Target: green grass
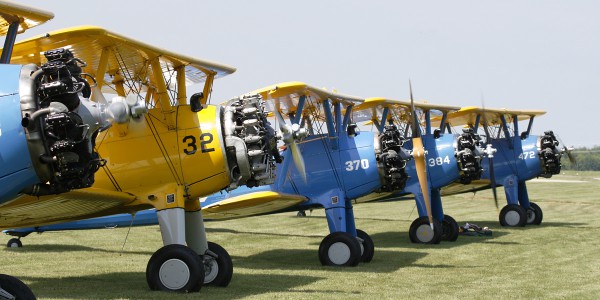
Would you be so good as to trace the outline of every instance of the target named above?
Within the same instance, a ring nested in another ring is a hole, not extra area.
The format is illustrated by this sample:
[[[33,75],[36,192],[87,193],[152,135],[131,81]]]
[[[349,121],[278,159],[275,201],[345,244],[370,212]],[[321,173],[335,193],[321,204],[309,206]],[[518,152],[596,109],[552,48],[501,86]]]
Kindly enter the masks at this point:
[[[231,254],[234,264],[234,276],[228,288],[204,287],[200,294],[170,294],[149,291],[145,279],[145,268],[150,255],[162,245],[158,226],[133,228],[122,252],[121,248],[127,232],[125,228],[34,234],[23,239],[24,249],[0,249],[1,272],[17,276],[29,285],[40,299],[150,299],[202,297],[206,299],[277,298],[296,299],[307,298],[400,299],[413,298],[488,299],[524,298],[531,299],[594,299],[600,297],[600,195],[600,172],[572,172],[552,179],[585,181],[581,182],[532,182],[528,184],[530,197],[544,209],[543,225],[520,228],[501,228],[498,222],[498,212],[493,203],[490,191],[444,198],[445,212],[453,216],[461,225],[468,221],[494,230],[491,237],[460,236],[457,242],[443,242],[438,245],[414,245],[409,242],[407,231],[416,214],[413,201],[359,204],[355,206],[356,225],[371,235],[377,248],[373,262],[352,268],[321,267],[317,255],[318,245],[328,232],[323,210],[315,210],[308,218],[298,218],[292,213],[207,223],[209,239],[222,245]]]

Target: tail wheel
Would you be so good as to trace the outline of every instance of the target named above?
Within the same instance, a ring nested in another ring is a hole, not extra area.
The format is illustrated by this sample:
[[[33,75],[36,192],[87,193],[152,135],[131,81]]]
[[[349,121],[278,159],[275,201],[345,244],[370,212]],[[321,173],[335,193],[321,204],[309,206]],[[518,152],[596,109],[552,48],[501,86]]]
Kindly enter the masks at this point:
[[[361,262],[369,262],[373,259],[374,253],[374,243],[370,236],[365,232],[359,229],[357,229],[357,237],[362,241],[361,244]]]
[[[521,227],[526,225],[527,219],[527,214],[524,208],[518,205],[514,204],[509,204],[502,209],[499,216],[499,221],[502,226],[515,227]]]
[[[357,266],[361,259],[361,246],[357,238],[353,237],[351,234],[344,232],[334,232],[324,238],[319,247],[319,258],[322,265],[335,266]]]
[[[171,244],[163,247],[153,254],[148,263],[146,271],[146,277],[150,289],[155,290],[183,292],[197,292],[201,289],[204,279],[204,272],[202,260],[193,250],[186,246],[177,244]]]
[[[12,276],[0,274],[0,298],[15,299],[35,300],[36,298],[31,289],[20,280]]]
[[[543,217],[543,213],[541,208],[535,203],[534,202],[530,202],[530,207],[526,210],[527,218],[527,225],[540,225],[542,221]]]
[[[442,235],[441,239],[445,241],[456,241],[458,237],[459,233],[459,228],[458,224],[455,220],[455,219],[448,215],[444,215],[444,220],[440,223],[442,223]]]
[[[432,229],[427,216],[415,219],[412,223],[409,230],[409,235],[411,242],[415,243],[428,244],[439,244],[441,240],[442,236],[442,226],[440,222],[434,219],[433,230]]]
[[[21,240],[17,238],[12,238],[8,241],[7,246],[9,248],[21,248],[23,246]]]
[[[233,270],[233,264],[230,256],[224,248],[217,244],[212,242],[208,242],[209,252],[202,256],[202,259],[205,272],[204,280],[204,284],[214,286],[225,287],[229,284],[232,278]]]

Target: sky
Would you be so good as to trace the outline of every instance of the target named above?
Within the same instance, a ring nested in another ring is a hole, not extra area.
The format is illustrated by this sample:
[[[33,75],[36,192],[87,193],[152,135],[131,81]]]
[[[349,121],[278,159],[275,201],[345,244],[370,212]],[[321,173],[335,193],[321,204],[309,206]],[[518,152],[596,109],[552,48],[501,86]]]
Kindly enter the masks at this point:
[[[243,1],[125,0],[82,1],[68,0],[51,1],[23,0],[19,3],[53,11],[54,19],[25,33],[19,39],[66,27],[81,25],[96,25],[118,33],[177,53],[230,65],[238,68],[235,73],[215,81],[212,96],[214,104],[265,86],[286,81],[300,81],[346,94],[364,97],[384,97],[408,100],[410,78],[415,99],[424,99],[431,103],[461,106],[485,106],[491,108],[528,109],[545,110],[547,114],[535,119],[533,132],[539,134],[552,129],[568,146],[583,147],[600,146],[600,104],[600,1],[510,0],[500,1],[478,0],[437,1],[323,0],[288,1],[266,0]]]

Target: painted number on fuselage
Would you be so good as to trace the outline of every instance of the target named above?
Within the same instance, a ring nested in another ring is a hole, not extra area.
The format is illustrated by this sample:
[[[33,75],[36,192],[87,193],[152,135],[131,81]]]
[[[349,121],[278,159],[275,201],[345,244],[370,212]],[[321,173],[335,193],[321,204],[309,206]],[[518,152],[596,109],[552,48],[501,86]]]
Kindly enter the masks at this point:
[[[527,151],[529,152],[524,152],[519,155],[519,159],[525,160],[528,159],[534,159],[535,157],[535,152],[533,151]]]
[[[346,161],[345,164],[346,168],[344,169],[347,171],[357,171],[361,169],[368,169],[369,167],[369,161],[366,159],[361,159],[363,160],[358,160]]]
[[[187,148],[183,150],[186,155],[192,155],[196,153],[198,148],[197,147],[197,141],[195,137],[190,135],[183,137],[182,143],[186,144]],[[202,153],[212,152],[216,149],[213,148],[208,148],[207,145],[213,141],[213,135],[209,133],[203,133],[199,136],[200,142],[200,148]]]
[[[430,158],[428,160],[428,164],[430,167],[439,166],[445,164],[450,164],[450,161],[449,156],[447,156],[443,158],[442,157]]]

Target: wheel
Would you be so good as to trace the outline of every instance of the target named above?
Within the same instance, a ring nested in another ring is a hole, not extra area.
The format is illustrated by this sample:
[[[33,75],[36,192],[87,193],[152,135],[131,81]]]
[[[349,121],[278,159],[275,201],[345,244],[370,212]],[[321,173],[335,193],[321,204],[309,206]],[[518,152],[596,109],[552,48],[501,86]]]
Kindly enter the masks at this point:
[[[297,217],[306,217],[306,212],[304,210],[300,210],[299,212],[298,210]]]
[[[196,292],[201,289],[204,279],[204,272],[202,260],[193,250],[186,246],[177,244],[171,244],[163,247],[153,254],[148,263],[146,271],[146,276],[149,287],[153,290],[184,292]]]
[[[334,232],[324,238],[319,247],[319,258],[322,265],[335,266],[355,266],[360,262],[361,256],[361,247],[359,241],[349,233],[343,232]]]
[[[421,217],[414,220],[411,225],[409,231],[409,235],[411,242],[415,243],[430,244],[436,244],[440,243],[442,235],[442,226],[440,222],[434,219],[433,222],[433,232],[429,223],[428,217]]]
[[[543,217],[543,213],[541,208],[535,203],[534,202],[530,202],[530,207],[526,210],[527,216],[527,225],[540,225],[542,221]]]
[[[209,250],[206,254],[201,256],[205,273],[204,280],[205,285],[224,287],[228,286],[232,278],[233,270],[233,264],[230,256],[224,248],[217,244],[212,242],[208,242],[208,246]]]
[[[524,208],[518,205],[514,204],[509,204],[502,209],[499,216],[499,221],[502,226],[517,227],[517,226],[521,227],[526,225],[527,220],[527,216],[526,212]]]
[[[444,215],[444,220],[441,222],[442,226],[442,235],[441,239],[444,241],[456,241],[459,235],[459,228],[458,224],[455,220],[455,219],[448,215]]]
[[[21,248],[23,246],[21,240],[17,238],[12,238],[8,241],[7,246],[7,247],[12,248]]]
[[[369,262],[373,259],[374,253],[374,243],[370,236],[365,232],[359,229],[357,229],[357,236],[361,241],[362,239],[362,243],[360,243],[361,249],[361,257],[360,261],[363,262]]]
[[[3,295],[4,296],[9,296],[4,294],[5,292],[12,296],[12,299],[18,299],[35,300],[36,298],[31,289],[20,280],[12,276],[7,275],[3,274],[0,274],[0,298],[4,299]],[[11,296],[6,298],[11,299]]]

